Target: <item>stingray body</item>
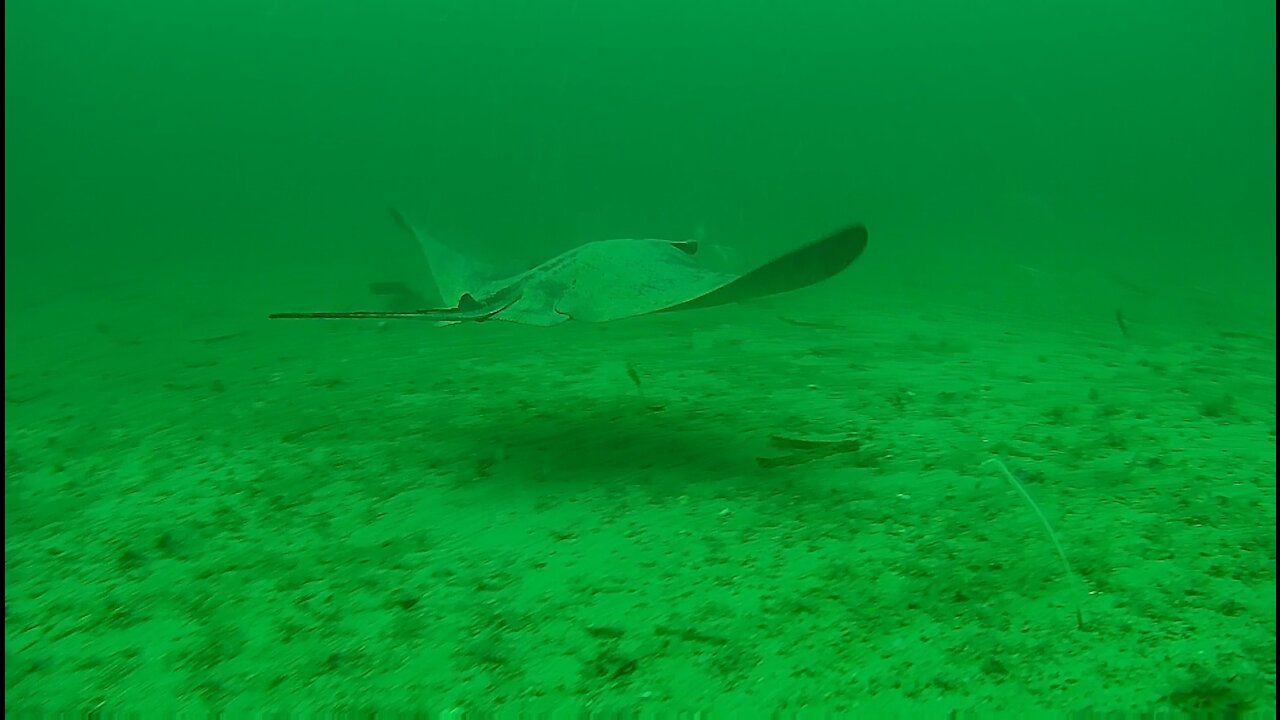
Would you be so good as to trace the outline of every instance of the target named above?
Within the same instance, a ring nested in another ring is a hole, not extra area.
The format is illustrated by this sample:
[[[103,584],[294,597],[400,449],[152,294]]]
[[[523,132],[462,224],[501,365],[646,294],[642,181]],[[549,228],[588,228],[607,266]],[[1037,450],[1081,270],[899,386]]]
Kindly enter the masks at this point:
[[[569,321],[600,323],[649,314],[724,305],[802,288],[832,277],[847,268],[864,251],[868,236],[863,225],[852,225],[792,251],[745,274],[736,275],[714,270],[699,261],[698,243],[645,239],[619,239],[591,242],[568,251],[526,271],[499,278],[397,217],[417,238],[429,262],[435,284],[447,302],[456,297],[454,306],[405,311],[279,313],[271,318],[368,319],[415,319],[447,324],[496,320],[536,326],[553,326]]]

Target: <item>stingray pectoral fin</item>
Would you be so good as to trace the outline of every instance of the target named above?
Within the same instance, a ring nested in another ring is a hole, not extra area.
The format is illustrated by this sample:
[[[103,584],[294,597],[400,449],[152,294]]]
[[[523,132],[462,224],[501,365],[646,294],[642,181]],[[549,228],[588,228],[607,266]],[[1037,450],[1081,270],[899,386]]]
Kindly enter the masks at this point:
[[[657,311],[666,312],[713,307],[774,295],[807,287],[831,278],[844,270],[864,252],[868,241],[868,230],[861,224],[849,226],[773,260],[703,295]]]

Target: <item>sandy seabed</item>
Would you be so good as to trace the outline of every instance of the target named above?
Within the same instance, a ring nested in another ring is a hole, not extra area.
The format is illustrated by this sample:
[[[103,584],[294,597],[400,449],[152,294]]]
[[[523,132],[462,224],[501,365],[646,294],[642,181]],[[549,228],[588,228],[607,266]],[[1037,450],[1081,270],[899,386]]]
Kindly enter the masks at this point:
[[[26,718],[61,710],[144,713],[365,710],[459,716],[490,711],[704,711],[709,717],[809,711],[868,715],[1133,712],[1275,714],[1275,332],[1168,329],[1127,339],[1109,322],[1082,328],[951,308],[883,308],[848,319],[784,304],[543,330],[497,324],[437,329],[406,323],[116,324],[84,318],[31,331],[6,325],[6,715]],[[1033,509],[987,459],[1000,457],[1045,510],[1080,581],[1073,585]]]

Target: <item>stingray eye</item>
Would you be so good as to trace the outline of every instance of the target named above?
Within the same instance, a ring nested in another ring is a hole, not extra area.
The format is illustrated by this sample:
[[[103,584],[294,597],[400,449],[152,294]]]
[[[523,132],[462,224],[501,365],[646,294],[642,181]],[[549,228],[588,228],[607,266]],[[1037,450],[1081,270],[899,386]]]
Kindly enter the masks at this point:
[[[695,255],[698,249],[698,245],[697,241],[685,241],[681,242],[670,242],[672,246],[688,255]]]

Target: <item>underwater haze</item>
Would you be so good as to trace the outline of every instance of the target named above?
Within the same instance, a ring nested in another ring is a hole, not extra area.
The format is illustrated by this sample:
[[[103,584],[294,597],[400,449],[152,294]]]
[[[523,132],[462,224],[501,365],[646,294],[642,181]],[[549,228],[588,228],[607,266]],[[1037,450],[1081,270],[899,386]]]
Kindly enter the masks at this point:
[[[1197,3],[926,3],[558,2],[298,3],[275,1],[237,3],[13,3],[6,7],[6,255],[11,295],[89,269],[100,280],[108,267],[142,282],[162,274],[225,275],[202,301],[235,302],[217,287],[272,284],[277,302],[328,299],[311,285],[337,265],[384,273],[401,247],[383,208],[394,201],[420,208],[437,232],[533,258],[602,236],[689,237],[702,226],[710,239],[769,250],[856,219],[876,230],[875,275],[902,281],[940,273],[979,295],[1023,265],[1077,279],[1106,271],[1175,297],[1192,290],[1274,308],[1275,130],[1274,3],[1245,2],[1214,10]]]
[[[273,709],[487,712],[581,707],[737,713],[1156,712],[1275,713],[1275,2],[870,2],[735,0],[525,0],[126,2],[13,0],[5,9],[6,714],[28,718],[55,711],[247,713]],[[402,207],[435,236],[484,261],[523,270],[586,242],[615,238],[694,239],[730,253],[744,270],[855,222],[870,231],[866,254],[831,281],[767,300],[604,324],[533,328],[505,324],[267,320],[275,312],[387,310],[397,300],[370,290],[396,283],[411,300],[438,294],[418,245],[387,211]]]

